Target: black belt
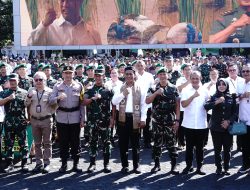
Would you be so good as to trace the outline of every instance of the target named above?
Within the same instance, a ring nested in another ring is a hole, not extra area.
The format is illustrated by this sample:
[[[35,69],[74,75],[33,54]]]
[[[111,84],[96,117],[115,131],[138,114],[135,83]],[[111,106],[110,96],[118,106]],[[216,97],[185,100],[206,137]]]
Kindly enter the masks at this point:
[[[42,121],[46,119],[48,119],[52,117],[51,115],[48,115],[46,116],[38,118],[33,116],[30,117],[36,120]]]
[[[80,108],[80,106],[76,106],[78,107],[69,108],[59,107],[58,110],[65,112],[71,112],[78,111]]]
[[[133,117],[133,113],[125,113],[126,117]]]

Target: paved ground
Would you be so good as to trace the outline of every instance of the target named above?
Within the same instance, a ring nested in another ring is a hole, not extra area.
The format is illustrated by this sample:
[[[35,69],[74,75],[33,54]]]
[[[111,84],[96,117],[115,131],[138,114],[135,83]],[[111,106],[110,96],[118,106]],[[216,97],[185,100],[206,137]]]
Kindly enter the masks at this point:
[[[224,189],[230,190],[241,189],[249,189],[250,185],[250,176],[237,173],[241,163],[241,153],[236,152],[234,146],[234,150],[232,153],[231,172],[231,176],[218,176],[214,174],[215,172],[214,159],[211,140],[210,138],[205,155],[205,163],[204,168],[207,173],[205,176],[199,176],[194,174],[173,176],[174,175],[169,174],[170,168],[170,163],[167,151],[164,151],[161,162],[162,171],[156,174],[151,175],[150,171],[153,165],[150,149],[142,149],[141,154],[141,165],[143,173],[140,175],[132,174],[124,175],[119,172],[121,168],[117,143],[115,148],[113,148],[112,155],[111,164],[113,172],[110,174],[105,174],[102,172],[103,164],[101,157],[102,153],[99,154],[97,164],[97,170],[95,173],[91,174],[86,173],[88,165],[88,155],[86,149],[82,152],[82,157],[80,161],[80,165],[84,172],[79,174],[68,172],[67,174],[63,175],[57,172],[60,166],[60,161],[58,157],[58,149],[54,148],[53,152],[52,167],[52,172],[46,175],[40,174],[33,175],[32,173],[25,174],[19,173],[20,163],[16,163],[16,168],[14,172],[10,174],[0,174],[0,189],[17,189],[47,189],[86,189],[91,190],[98,189],[102,190],[123,189],[143,189],[147,190],[176,189]],[[182,170],[185,166],[184,157],[185,151],[181,151],[178,158],[179,164],[179,169]],[[34,168],[35,163],[29,165],[30,169]],[[69,163],[69,167],[73,166],[71,160]],[[132,163],[130,159],[130,169],[132,169]]]

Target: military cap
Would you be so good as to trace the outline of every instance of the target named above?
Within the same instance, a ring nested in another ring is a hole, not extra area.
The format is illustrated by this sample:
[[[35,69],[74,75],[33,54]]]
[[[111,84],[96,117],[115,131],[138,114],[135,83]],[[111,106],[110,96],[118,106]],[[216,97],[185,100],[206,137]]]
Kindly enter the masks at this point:
[[[117,67],[118,69],[124,66],[125,68],[126,64],[124,62],[120,63]]]
[[[167,56],[163,59],[166,60],[173,60],[173,57],[171,56]]]
[[[133,71],[135,74],[135,70],[132,66],[128,66],[125,68],[125,72],[128,71]]]
[[[44,71],[46,69],[51,69],[51,65],[45,65],[42,70]]]
[[[6,67],[6,64],[2,62],[0,62],[0,68],[4,67],[5,65]]]
[[[8,76],[8,80],[18,80],[19,78],[18,74],[14,73],[13,73]]]
[[[44,65],[45,64],[41,63],[39,64],[38,64],[37,68],[39,69],[44,67]]]
[[[86,71],[89,70],[94,70],[94,66],[88,66],[86,69]]]
[[[157,71],[157,75],[161,73],[166,73],[167,71],[168,70],[164,67],[162,67]]]
[[[160,63],[158,63],[154,66],[157,68],[158,67],[162,67],[162,64]]]
[[[20,66],[19,64],[17,69],[23,68],[27,68],[28,67],[24,64],[20,64]]]
[[[12,73],[15,73],[19,68],[19,66],[17,66],[13,69]]]
[[[134,66],[137,62],[137,60],[135,60],[131,62],[131,65]]]
[[[98,65],[97,70],[105,70],[104,66],[102,65]]]
[[[187,64],[182,64],[181,66],[181,70],[183,70],[188,66],[190,65]]]
[[[79,68],[83,68],[83,66],[84,65],[81,64],[77,65],[75,69],[77,70]]]
[[[74,72],[74,70],[72,66],[64,66],[63,70],[61,71],[66,72]]]
[[[102,69],[96,69],[94,74],[97,75],[104,75],[104,73]]]

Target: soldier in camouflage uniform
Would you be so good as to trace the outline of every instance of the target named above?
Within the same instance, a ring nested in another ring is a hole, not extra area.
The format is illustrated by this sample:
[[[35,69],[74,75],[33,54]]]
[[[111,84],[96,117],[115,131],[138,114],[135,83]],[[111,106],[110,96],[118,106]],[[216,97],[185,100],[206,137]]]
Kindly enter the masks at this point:
[[[178,78],[182,77],[181,76],[180,72],[176,71],[178,70],[173,70],[173,58],[171,56],[167,56],[164,60],[164,63],[167,69],[168,76],[169,78],[169,82],[175,85]]]
[[[25,64],[21,64],[20,66],[19,64],[18,71],[17,70],[19,77],[19,82],[18,86],[23,89],[27,91],[29,90],[29,88],[33,86],[33,80],[32,78],[27,76],[27,72],[26,68],[27,68]]]
[[[208,63],[208,58],[206,57],[202,58],[204,59],[202,64],[200,65],[198,69],[201,73],[202,77],[202,81],[201,79],[202,84],[204,84],[210,81],[210,75],[211,67]]]
[[[85,78],[84,74],[83,76],[84,70],[84,68],[82,64],[78,64],[80,65],[77,65],[75,69],[75,74],[76,72],[74,79],[75,80],[83,84],[83,82]]]
[[[87,79],[83,81],[83,86],[85,91],[87,91],[92,88],[93,85],[95,81],[94,74],[94,68],[93,66],[89,66],[86,68],[87,78]],[[85,146],[89,146],[89,141],[90,131],[90,127],[87,122],[87,124],[84,128],[84,140],[85,142],[84,141]],[[87,118],[88,116],[88,110],[86,110],[87,112]],[[87,119],[88,121],[88,118]]]
[[[110,173],[111,169],[109,166],[109,161],[111,152],[110,131],[111,122],[114,122],[111,119],[111,106],[110,106],[113,95],[113,92],[107,88],[104,87],[104,74],[102,70],[97,69],[95,72],[95,78],[96,82],[94,86],[85,93],[84,98],[84,104],[87,105],[87,112],[88,126],[90,126],[90,147],[89,151],[90,159],[90,165],[88,168],[89,173],[93,172],[96,168],[95,162],[98,151],[98,141],[100,137],[102,142],[103,147],[104,167],[104,173]]]
[[[151,172],[154,173],[161,170],[160,165],[160,159],[162,152],[162,146],[166,143],[167,147],[171,161],[171,173],[175,175],[179,174],[179,172],[176,168],[176,161],[178,156],[176,144],[176,133],[178,129],[179,124],[180,112],[180,103],[178,91],[176,87],[170,83],[167,79],[167,72],[165,68],[161,68],[157,73],[160,82],[156,85],[155,89],[151,88],[149,89],[148,94],[146,99],[146,103],[153,103],[152,112],[153,141],[154,142],[152,155],[156,165],[152,168]]]
[[[28,151],[26,141],[26,130],[27,122],[25,104],[25,99],[27,95],[27,91],[22,89],[17,86],[19,80],[17,74],[12,74],[9,76],[10,88],[0,92],[0,106],[4,105],[4,107],[6,114],[3,124],[5,132],[5,136],[6,142],[5,140],[6,150],[6,157],[8,162],[8,166],[5,170],[6,173],[8,173],[14,169],[13,162],[13,148],[15,140],[15,136],[19,137],[18,138],[18,142],[20,147],[21,160],[22,159],[21,165],[23,173],[29,171],[26,165],[27,161],[27,155]]]
[[[249,43],[250,41],[250,10],[250,3],[249,1],[241,0],[237,0],[239,7],[233,10],[228,11],[224,12],[224,14],[214,22],[212,28],[210,32],[209,41],[209,43]]]

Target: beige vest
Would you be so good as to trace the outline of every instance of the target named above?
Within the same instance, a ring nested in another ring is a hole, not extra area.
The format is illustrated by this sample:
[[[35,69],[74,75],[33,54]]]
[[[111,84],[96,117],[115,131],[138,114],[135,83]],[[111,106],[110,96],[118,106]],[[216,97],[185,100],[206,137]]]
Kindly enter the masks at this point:
[[[134,85],[132,88],[133,106],[133,127],[134,129],[138,129],[139,128],[138,125],[140,123],[141,111],[141,102],[140,104],[141,98],[141,91],[139,86],[135,84]],[[119,107],[119,122],[124,123],[125,123],[125,117],[126,119],[125,113],[127,101],[127,99],[126,97],[120,102]],[[125,88],[129,88],[128,87],[125,82],[125,84],[121,87],[120,91],[123,92]]]

